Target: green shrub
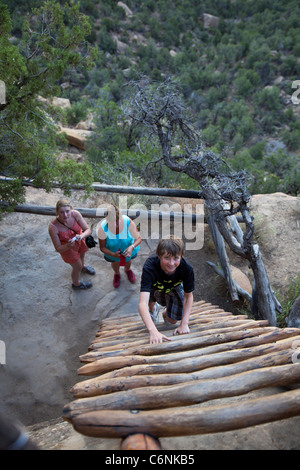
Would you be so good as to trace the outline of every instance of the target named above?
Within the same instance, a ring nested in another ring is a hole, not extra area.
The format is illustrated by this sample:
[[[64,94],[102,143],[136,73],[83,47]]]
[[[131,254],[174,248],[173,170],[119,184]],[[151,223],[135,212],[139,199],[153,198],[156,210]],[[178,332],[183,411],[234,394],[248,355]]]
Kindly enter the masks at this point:
[[[292,130],[285,130],[282,134],[282,138],[284,142],[291,151],[298,149],[300,146],[300,130],[296,129]]]
[[[276,295],[282,307],[282,314],[278,314],[277,321],[278,326],[282,328],[286,327],[286,319],[288,316],[291,308],[293,304],[296,300],[300,294],[300,275],[299,275],[289,283],[288,287],[282,292],[277,292]]]
[[[258,142],[252,146],[251,146],[249,150],[251,157],[255,160],[262,160],[264,155],[265,142],[263,141],[259,141],[261,142]]]
[[[98,33],[98,38],[97,38],[99,45],[103,51],[108,52],[111,54],[115,53],[117,48],[116,41],[111,38],[111,37],[104,26]]]
[[[202,137],[205,143],[209,146],[215,145],[218,141],[220,137],[220,131],[218,127],[217,126],[209,125],[207,128],[202,131]]]
[[[76,124],[80,121],[85,120],[87,117],[87,106],[86,102],[78,102],[80,101],[73,103],[71,108],[66,108],[66,115],[67,123],[72,126]]]
[[[277,111],[281,109],[280,95],[280,91],[277,87],[273,86],[274,87],[267,87],[255,93],[253,98],[257,108],[263,108],[270,111]]]
[[[249,79],[244,76],[240,76],[234,81],[234,85],[236,93],[239,96],[245,97],[248,96],[253,89],[253,85],[251,83]]]

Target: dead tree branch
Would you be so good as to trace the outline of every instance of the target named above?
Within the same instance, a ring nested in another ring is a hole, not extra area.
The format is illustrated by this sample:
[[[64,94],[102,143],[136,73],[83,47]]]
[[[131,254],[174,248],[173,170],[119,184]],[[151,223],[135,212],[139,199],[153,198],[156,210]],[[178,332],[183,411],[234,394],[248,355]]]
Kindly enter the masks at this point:
[[[276,311],[280,311],[281,307],[271,288],[258,245],[253,242],[254,224],[249,212],[249,205],[250,195],[247,190],[248,176],[245,171],[233,171],[225,158],[204,147],[200,136],[186,116],[186,111],[177,86],[172,80],[167,79],[162,83],[151,83],[146,77],[138,81],[129,83],[130,96],[124,109],[127,117],[142,128],[144,140],[151,135],[153,144],[160,147],[163,161],[166,166],[173,171],[185,173],[199,183],[205,204],[206,214],[210,229],[220,260],[224,277],[233,300],[238,300],[238,293],[243,296],[243,291],[232,279],[225,247],[225,241],[232,251],[249,262],[253,272],[258,302],[256,313],[257,318],[267,319],[270,325],[276,325]],[[245,228],[244,233],[236,220],[236,213],[241,213]],[[244,296],[249,300],[249,295]]]

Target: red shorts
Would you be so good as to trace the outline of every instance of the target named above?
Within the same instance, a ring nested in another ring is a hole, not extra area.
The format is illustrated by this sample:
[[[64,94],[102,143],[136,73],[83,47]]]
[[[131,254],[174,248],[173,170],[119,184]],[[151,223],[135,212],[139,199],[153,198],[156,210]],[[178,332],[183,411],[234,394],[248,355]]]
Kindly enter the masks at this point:
[[[86,244],[84,239],[79,241],[76,241],[74,247],[71,248],[65,252],[61,253],[60,253],[62,258],[66,263],[71,264],[71,265],[76,263],[80,257],[81,254],[89,250]]]

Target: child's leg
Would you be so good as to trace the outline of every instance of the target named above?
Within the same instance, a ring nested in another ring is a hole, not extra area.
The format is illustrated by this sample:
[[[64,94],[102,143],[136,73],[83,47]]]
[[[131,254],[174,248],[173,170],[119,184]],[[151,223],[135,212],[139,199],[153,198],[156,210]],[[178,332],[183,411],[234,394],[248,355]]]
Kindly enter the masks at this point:
[[[132,270],[131,269],[131,265],[132,261],[130,260],[125,262],[124,271],[125,272],[127,276],[129,281],[132,283],[134,283],[136,280],[136,278]]]
[[[118,288],[120,285],[120,279],[121,281],[120,272],[120,262],[116,261],[117,262],[111,262],[111,266],[114,272],[113,282],[113,286],[116,288]]]
[[[159,305],[165,305],[165,302],[164,297],[161,292],[155,291],[151,291],[150,294],[148,306],[149,306],[149,311],[152,319],[154,323],[158,323],[159,311]]]
[[[75,263],[71,265],[72,269],[71,276],[73,285],[78,286],[80,285],[80,281],[79,279],[80,275],[83,265],[82,259],[80,258],[79,258],[76,263]]]
[[[111,262],[111,266],[115,274],[120,274],[120,262],[116,261],[112,261],[114,262]]]
[[[165,309],[162,313],[162,314],[165,324],[169,324],[173,325],[177,323],[177,320],[175,320],[167,316],[167,309]]]
[[[175,288],[170,292],[166,294],[166,309],[163,313],[164,320],[168,323],[173,324],[177,323],[177,321],[181,321],[183,313],[183,307],[184,291],[182,285]]]
[[[151,313],[154,309],[156,304],[156,301],[152,302],[149,302],[148,307],[149,305],[149,310]]]
[[[130,270],[131,266],[131,260],[125,262],[124,270],[125,272]]]
[[[87,252],[82,252],[80,253],[80,257],[82,264],[82,270],[86,273],[93,275],[96,273],[94,269],[94,268],[90,267],[92,266],[85,265],[84,259],[85,261],[85,253]]]

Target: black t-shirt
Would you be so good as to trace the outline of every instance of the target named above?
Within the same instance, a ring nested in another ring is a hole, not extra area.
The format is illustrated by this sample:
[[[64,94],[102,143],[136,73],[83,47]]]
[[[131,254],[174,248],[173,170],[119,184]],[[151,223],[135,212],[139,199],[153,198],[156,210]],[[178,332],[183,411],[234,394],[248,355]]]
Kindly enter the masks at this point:
[[[160,266],[160,258],[155,254],[149,257],[144,264],[141,280],[141,285],[140,292],[150,292],[153,290],[158,290],[162,292],[168,293],[174,288],[182,284],[185,293],[191,293],[194,289],[194,274],[193,267],[182,257],[178,267],[173,274],[169,275],[162,270]]]

